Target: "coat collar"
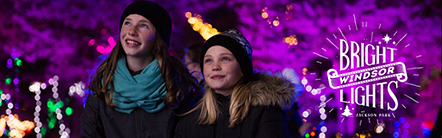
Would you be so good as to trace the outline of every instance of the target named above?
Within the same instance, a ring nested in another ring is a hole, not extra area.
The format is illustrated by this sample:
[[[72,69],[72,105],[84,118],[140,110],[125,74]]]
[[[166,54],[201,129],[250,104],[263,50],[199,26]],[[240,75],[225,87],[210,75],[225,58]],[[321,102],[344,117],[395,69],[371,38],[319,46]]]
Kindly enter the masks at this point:
[[[294,85],[288,79],[284,77],[280,74],[272,74],[258,73],[254,73],[255,80],[246,84],[251,92],[251,106],[279,106],[283,109],[290,109],[294,102],[296,93],[294,90]]]

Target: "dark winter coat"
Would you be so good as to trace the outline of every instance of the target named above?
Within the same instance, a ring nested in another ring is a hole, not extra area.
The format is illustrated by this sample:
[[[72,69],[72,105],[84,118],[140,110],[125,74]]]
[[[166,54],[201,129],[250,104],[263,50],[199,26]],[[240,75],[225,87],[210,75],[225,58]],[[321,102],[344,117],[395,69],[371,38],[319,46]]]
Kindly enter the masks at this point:
[[[176,127],[174,137],[177,138],[261,138],[259,137],[266,138],[290,137],[286,120],[286,110],[290,109],[294,101],[295,94],[294,89],[294,85],[287,80],[281,77],[262,74],[258,74],[259,77],[254,81],[249,82],[247,85],[252,94],[250,95],[251,103],[248,115],[240,124],[238,124],[231,128],[228,128],[230,115],[229,113],[230,101],[230,96],[224,96],[216,93],[216,97],[221,113],[214,125],[202,125],[198,124],[198,119],[201,110],[199,109],[187,115],[180,117]]]
[[[195,103],[194,101],[186,98],[182,101],[177,109],[166,107],[156,113],[149,113],[141,108],[136,108],[131,114],[121,113],[110,107],[106,104],[105,100],[92,95],[88,95],[87,102],[85,109],[83,111],[81,119],[81,125],[82,133],[80,137],[89,138],[100,138],[104,137],[109,138],[159,138],[172,137],[176,123],[175,115],[173,115],[173,112],[178,113],[183,113],[194,107]]]

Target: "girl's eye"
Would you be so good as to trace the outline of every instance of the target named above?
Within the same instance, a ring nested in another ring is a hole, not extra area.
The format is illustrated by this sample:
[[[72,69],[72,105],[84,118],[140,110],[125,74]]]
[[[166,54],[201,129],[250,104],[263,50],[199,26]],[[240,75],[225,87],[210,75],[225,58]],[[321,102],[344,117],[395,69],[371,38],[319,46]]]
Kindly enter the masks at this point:
[[[141,28],[148,28],[148,26],[144,24],[140,25]]]
[[[225,57],[221,59],[223,60],[221,61],[230,61],[232,59]]]
[[[204,63],[207,63],[212,62],[212,59],[206,59],[205,58]]]
[[[130,22],[126,22],[128,21],[124,22],[124,25],[130,25]]]

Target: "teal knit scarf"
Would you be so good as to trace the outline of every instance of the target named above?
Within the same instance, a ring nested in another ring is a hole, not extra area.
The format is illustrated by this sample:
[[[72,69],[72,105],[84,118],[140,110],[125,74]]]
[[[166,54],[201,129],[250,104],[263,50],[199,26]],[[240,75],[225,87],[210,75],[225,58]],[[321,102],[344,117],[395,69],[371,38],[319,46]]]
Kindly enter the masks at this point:
[[[132,77],[126,65],[126,59],[123,55],[118,61],[117,67],[114,76],[114,80],[113,80],[115,91],[113,94],[112,100],[115,104],[115,109],[120,112],[129,114],[137,107],[139,107],[150,113],[154,113],[159,111],[165,107],[163,100],[167,92],[166,87],[164,82],[156,59],[155,59],[139,74]]]

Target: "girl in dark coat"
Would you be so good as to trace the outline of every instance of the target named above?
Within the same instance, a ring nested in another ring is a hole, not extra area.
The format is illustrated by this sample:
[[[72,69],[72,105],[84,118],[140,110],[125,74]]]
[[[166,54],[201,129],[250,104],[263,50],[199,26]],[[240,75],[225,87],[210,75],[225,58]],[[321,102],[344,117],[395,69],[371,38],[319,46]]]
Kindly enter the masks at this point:
[[[237,137],[245,138],[268,137],[289,137],[289,133],[286,120],[286,110],[292,106],[295,97],[294,86],[289,80],[278,76],[269,75],[262,73],[253,73],[252,68],[252,51],[249,43],[241,33],[235,30],[230,30],[214,36],[205,42],[201,51],[201,67],[206,83],[205,94],[197,106],[185,114],[181,116],[176,128],[174,137],[179,138],[233,138]]]
[[[153,137],[157,138],[162,137],[170,137],[175,127],[176,120],[173,114],[181,114],[189,111],[202,95],[200,86],[191,76],[186,70],[185,66],[177,59],[169,55],[168,50],[172,26],[170,17],[165,9],[155,3],[146,1],[140,1],[130,4],[124,11],[120,20],[120,34],[117,45],[113,49],[107,57],[97,68],[92,77],[89,88],[94,94],[88,96],[85,108],[82,115],[81,124],[82,133],[80,137],[90,137],[94,138],[105,137],[123,137],[138,138]]]

